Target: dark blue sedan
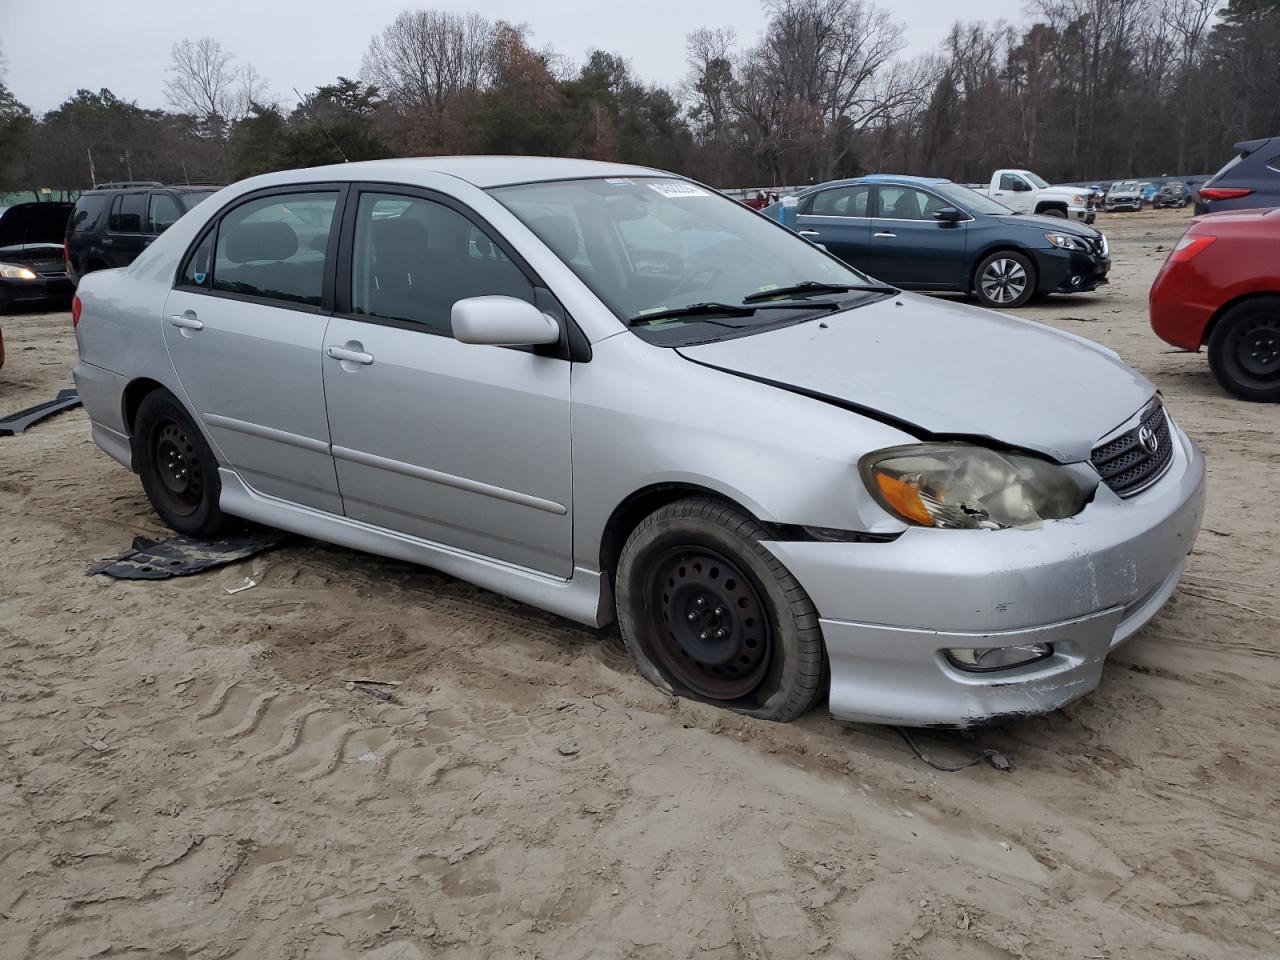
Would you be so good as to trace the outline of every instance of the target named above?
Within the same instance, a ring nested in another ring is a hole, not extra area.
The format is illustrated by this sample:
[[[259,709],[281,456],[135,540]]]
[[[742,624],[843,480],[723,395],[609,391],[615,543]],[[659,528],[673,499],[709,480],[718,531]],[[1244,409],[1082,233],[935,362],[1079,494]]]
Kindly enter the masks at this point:
[[[813,186],[798,193],[795,230],[851,265],[885,282],[908,290],[972,292],[984,306],[1003,308],[1020,307],[1036,294],[1087,292],[1105,283],[1111,262],[1105,237],[1092,227],[1060,218],[1015,213],[998,202],[949,180],[891,175],[872,175]],[[778,216],[780,202],[763,210],[766,215]]]

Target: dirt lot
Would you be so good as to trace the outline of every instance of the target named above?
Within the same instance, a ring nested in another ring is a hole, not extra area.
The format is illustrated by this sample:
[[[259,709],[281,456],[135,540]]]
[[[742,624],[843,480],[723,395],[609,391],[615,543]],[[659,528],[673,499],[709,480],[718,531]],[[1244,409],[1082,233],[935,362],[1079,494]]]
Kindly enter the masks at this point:
[[[921,958],[932,960],[1280,957],[1280,625],[1275,538],[1280,532],[1280,410],[1230,401],[1211,381],[1204,357],[1171,352],[1147,329],[1145,291],[1186,215],[1150,212],[1104,218],[1113,243],[1115,283],[1097,295],[1054,299],[1024,314],[1110,345],[1154,380],[1208,457],[1212,488],[1207,520],[1183,587],[1156,621],[1112,657],[1101,689],[1061,713],[975,736],[923,734],[924,749],[952,761],[989,746],[1010,753],[1017,768],[938,774],[916,761],[893,730],[835,723],[819,711],[788,727],[755,722],[660,695],[628,667],[615,632],[599,635],[433,572],[308,541],[193,579],[134,585],[84,575],[88,562],[124,549],[135,534],[163,534],[133,477],[94,448],[83,411],[61,415],[0,448],[0,958],[350,958],[488,957]],[[23,408],[70,384],[74,347],[68,314],[5,317],[8,363],[0,373],[0,409]],[[403,681],[389,704],[344,687],[354,675]],[[249,575],[259,584],[233,596],[223,589]]]

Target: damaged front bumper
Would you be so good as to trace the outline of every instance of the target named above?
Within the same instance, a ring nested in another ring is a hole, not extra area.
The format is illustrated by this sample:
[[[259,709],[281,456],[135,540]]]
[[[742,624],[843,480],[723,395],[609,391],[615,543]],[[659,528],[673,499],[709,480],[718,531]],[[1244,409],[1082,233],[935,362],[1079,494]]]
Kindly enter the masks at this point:
[[[1037,529],[997,531],[910,529],[891,543],[772,542],[767,545],[803,585],[818,609],[831,671],[830,710],[835,717],[848,720],[926,726],[966,726],[1054,710],[1096,688],[1108,653],[1149,621],[1173,593],[1200,528],[1203,513],[1205,468],[1201,453],[1176,425],[1174,462],[1159,481],[1139,495],[1123,501],[1103,485],[1077,518],[1049,522]],[[1050,656],[1022,666],[980,674],[959,669],[947,658],[947,649],[1034,644],[1049,644]]]

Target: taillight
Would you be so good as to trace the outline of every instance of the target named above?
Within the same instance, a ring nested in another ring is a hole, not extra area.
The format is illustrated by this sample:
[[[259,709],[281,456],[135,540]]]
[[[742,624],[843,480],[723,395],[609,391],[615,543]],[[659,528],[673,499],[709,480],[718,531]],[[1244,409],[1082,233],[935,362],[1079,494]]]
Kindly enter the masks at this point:
[[[73,297],[71,310],[73,326],[73,329],[77,328],[81,317],[82,305],[80,297],[77,295]]]
[[[1237,199],[1245,197],[1251,194],[1253,190],[1249,188],[1232,188],[1202,187],[1199,191],[1199,197],[1204,200],[1215,201]]]
[[[1169,257],[1169,262],[1184,262],[1190,260],[1216,241],[1217,237],[1209,235],[1186,235],[1175,246]]]

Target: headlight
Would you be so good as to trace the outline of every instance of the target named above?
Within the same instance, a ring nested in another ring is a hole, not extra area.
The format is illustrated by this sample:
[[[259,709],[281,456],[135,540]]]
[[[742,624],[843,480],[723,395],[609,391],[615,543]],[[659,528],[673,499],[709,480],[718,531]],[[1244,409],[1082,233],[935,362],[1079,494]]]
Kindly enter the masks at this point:
[[[1088,246],[1081,238],[1070,235],[1059,233],[1045,233],[1046,240],[1054,246],[1064,249],[1088,252]]]
[[[1074,195],[1072,198],[1072,202],[1076,205],[1084,205],[1085,201],[1085,197],[1082,195]]]
[[[878,451],[863,457],[859,467],[870,493],[886,510],[912,524],[937,528],[998,529],[1036,525],[1042,520],[1072,517],[1083,508],[1087,495],[1067,471],[1054,464],[1027,456],[995,451],[961,442],[902,446]]]
[[[17,264],[0,263],[0,278],[23,280],[35,280],[38,276],[28,268]]]

